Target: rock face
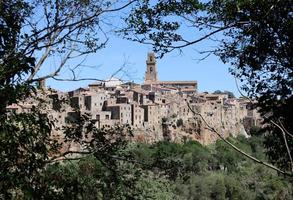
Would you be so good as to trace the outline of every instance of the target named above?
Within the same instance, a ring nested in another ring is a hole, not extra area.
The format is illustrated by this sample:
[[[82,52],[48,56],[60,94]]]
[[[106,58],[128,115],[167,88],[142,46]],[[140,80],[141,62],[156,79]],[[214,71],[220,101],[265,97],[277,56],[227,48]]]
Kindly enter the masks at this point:
[[[166,140],[174,142],[181,142],[187,140],[196,140],[203,144],[209,144],[214,142],[219,138],[217,134],[210,130],[210,126],[225,138],[231,136],[243,135],[246,137],[250,137],[247,133],[252,126],[260,126],[261,119],[256,110],[251,109],[250,102],[243,99],[228,98],[228,96],[223,94],[219,95],[209,94],[203,93],[205,94],[196,94],[192,96],[188,95],[186,96],[182,95],[180,96],[172,95],[172,100],[177,103],[173,105],[169,103],[169,112],[160,112],[161,123],[150,123],[139,129],[134,129],[135,141],[151,143],[162,140]],[[165,99],[169,99],[166,95]]]
[[[203,144],[209,144],[215,142],[218,138],[217,134],[209,130],[205,120],[204,120],[200,118],[194,118],[183,122],[183,124],[179,126],[173,121],[175,120],[171,120],[171,122],[166,122],[166,125],[162,125],[166,128],[163,128],[163,132],[162,134],[164,139],[175,142],[180,142],[188,140],[195,140]],[[249,137],[249,136],[244,128],[243,124],[239,123],[237,124],[233,124],[230,121],[228,126],[232,129],[226,129],[219,123],[211,125],[208,125],[212,127],[225,138],[231,136],[244,135],[245,137]]]
[[[205,103],[198,107],[197,108],[197,114],[187,115],[182,116],[180,115],[176,116],[176,115],[171,116],[162,118],[161,124],[156,127],[155,131],[150,129],[142,129],[134,131],[135,141],[151,143],[157,141],[166,140],[174,142],[182,142],[188,140],[194,140],[198,141],[203,144],[209,144],[214,142],[219,138],[216,133],[210,130],[209,127],[213,128],[225,138],[231,136],[235,137],[239,135],[243,135],[246,137],[250,137],[247,133],[251,126],[258,125],[256,121],[261,119],[256,117],[254,123],[246,124],[246,128],[245,130],[243,122],[246,118],[246,116],[240,116],[236,117],[235,112],[239,109],[236,105],[224,108],[224,105],[217,105],[223,108],[222,113],[220,109],[213,110],[205,104],[211,104],[209,103]]]

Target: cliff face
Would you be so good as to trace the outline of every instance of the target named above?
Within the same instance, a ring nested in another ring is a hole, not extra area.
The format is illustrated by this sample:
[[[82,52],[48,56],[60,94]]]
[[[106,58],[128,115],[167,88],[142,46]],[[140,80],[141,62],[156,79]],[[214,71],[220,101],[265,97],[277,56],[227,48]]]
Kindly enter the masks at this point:
[[[169,119],[161,124],[161,128],[157,127],[159,128],[155,131],[151,130],[135,130],[134,133],[135,137],[134,138],[135,141],[151,143],[164,140],[175,142],[182,142],[188,140],[195,140],[205,145],[213,143],[220,138],[215,134],[215,133],[207,129],[206,122],[199,118],[191,118],[181,123],[181,118],[177,119]],[[248,138],[249,136],[244,128],[243,124],[239,123],[235,123],[235,121],[222,121],[225,123],[227,122],[227,126],[223,127],[221,122],[219,123],[215,123],[211,126],[217,130],[222,136],[226,138],[230,136],[234,137],[239,135],[243,135]]]
[[[245,135],[245,137],[249,137],[248,133],[252,126],[260,126],[261,119],[256,110],[249,109],[248,102],[238,99],[229,99],[225,96],[219,96],[215,95],[211,96],[205,95],[200,96],[196,95],[191,98],[187,97],[186,99],[179,97],[177,98],[173,97],[173,105],[171,101],[168,105],[169,109],[165,112],[160,112],[159,119],[161,119],[161,123],[150,123],[139,129],[134,129],[135,137],[134,141],[146,142],[150,143],[162,140],[166,140],[176,142],[181,142],[187,140],[196,140],[203,144],[209,144],[214,142],[219,138],[216,133],[209,130],[208,127],[212,127],[225,138],[231,136]],[[152,115],[155,116],[156,112]]]

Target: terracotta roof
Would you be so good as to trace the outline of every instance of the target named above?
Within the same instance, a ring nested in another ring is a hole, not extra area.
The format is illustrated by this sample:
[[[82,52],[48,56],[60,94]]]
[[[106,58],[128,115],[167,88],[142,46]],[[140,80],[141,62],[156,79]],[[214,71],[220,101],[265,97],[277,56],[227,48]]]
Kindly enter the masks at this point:
[[[196,81],[158,81],[154,83],[152,84],[195,84],[198,82]]]

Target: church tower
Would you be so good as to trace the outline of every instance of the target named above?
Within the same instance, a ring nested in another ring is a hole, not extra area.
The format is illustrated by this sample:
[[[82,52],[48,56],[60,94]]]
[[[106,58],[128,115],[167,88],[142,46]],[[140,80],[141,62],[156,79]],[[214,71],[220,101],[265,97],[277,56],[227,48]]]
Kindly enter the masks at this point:
[[[147,68],[146,72],[145,73],[145,83],[152,83],[157,81],[158,80],[157,77],[157,70],[155,54],[152,52],[150,53],[148,53],[146,62]]]

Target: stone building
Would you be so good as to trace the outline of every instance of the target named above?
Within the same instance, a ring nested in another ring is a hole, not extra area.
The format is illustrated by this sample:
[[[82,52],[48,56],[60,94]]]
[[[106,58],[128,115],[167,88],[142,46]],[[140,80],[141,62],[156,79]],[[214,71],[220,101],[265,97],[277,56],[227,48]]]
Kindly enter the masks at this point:
[[[205,128],[205,123],[215,128],[225,137],[240,134],[247,135],[246,132],[252,125],[259,125],[260,117],[255,109],[252,109],[248,106],[249,102],[235,98],[229,98],[227,94],[219,94],[197,93],[197,81],[159,81],[156,60],[154,53],[148,53],[146,63],[145,82],[141,85],[131,82],[123,84],[118,79],[114,78],[110,79],[106,82],[97,82],[90,84],[88,88],[80,89],[73,92],[78,97],[79,103],[79,108],[83,111],[90,111],[98,127],[109,126],[116,124],[128,124],[132,126],[134,130],[141,130],[143,137],[148,141],[154,141],[154,138],[159,139],[165,138],[162,127],[163,120],[167,120],[165,126],[164,130],[169,129],[168,134],[168,138],[178,142],[183,138],[189,138],[198,140],[204,143],[209,143],[216,140],[217,136]],[[204,118],[203,120],[194,114],[195,112]]]
[[[153,53],[148,53],[146,63],[147,67],[145,75],[145,84],[151,84],[158,81],[157,68],[155,54]]]
[[[131,125],[136,128],[142,128],[144,125],[144,109],[138,104],[132,104],[131,107],[131,111],[132,111],[131,115],[131,119],[132,123]]]
[[[197,81],[159,81],[156,60],[154,53],[147,53],[145,80],[142,85],[131,82],[123,83],[118,79],[113,77],[105,81],[97,81],[84,88],[79,88],[68,93],[51,90],[45,90],[44,96],[46,96],[49,104],[45,110],[49,113],[49,117],[60,127],[72,120],[76,117],[77,111],[83,113],[89,114],[98,128],[113,126],[117,124],[122,125],[129,124],[133,129],[135,134],[135,138],[140,138],[139,141],[150,142],[166,139],[179,142],[186,139],[190,139],[197,140],[205,144],[213,142],[219,137],[207,129],[207,124],[215,128],[223,137],[234,136],[240,134],[247,136],[246,132],[253,126],[261,126],[261,118],[257,110],[252,107],[250,102],[244,99],[231,98],[226,94],[219,94],[197,93]],[[7,109],[13,112],[30,112],[36,102],[29,99],[25,102],[21,102],[8,106]],[[59,99],[70,98],[69,105],[58,105]]]

